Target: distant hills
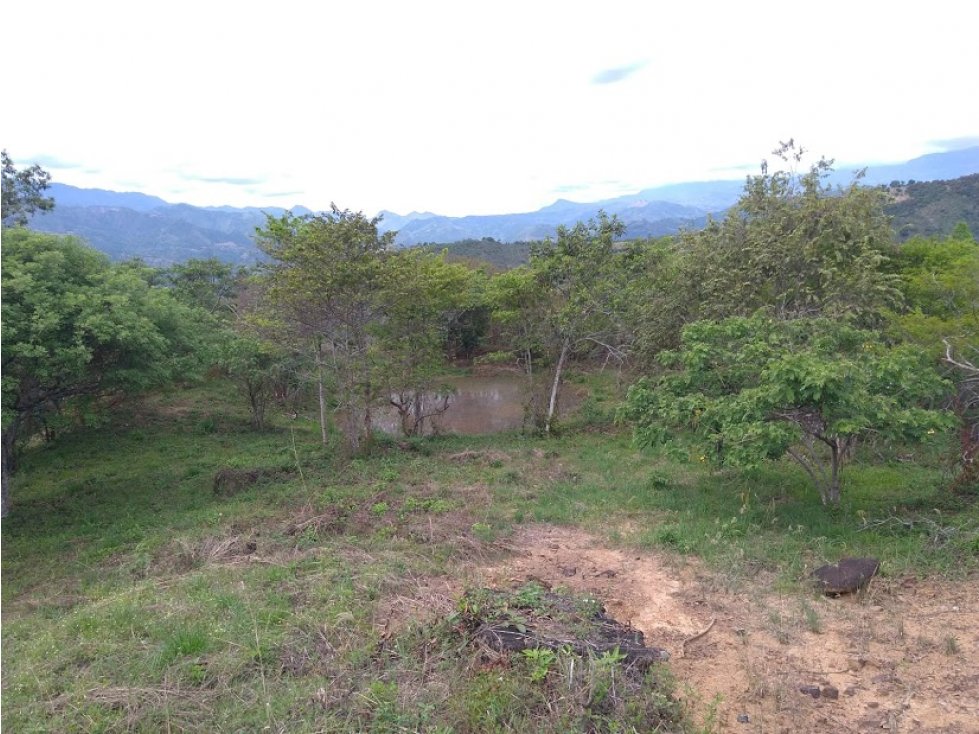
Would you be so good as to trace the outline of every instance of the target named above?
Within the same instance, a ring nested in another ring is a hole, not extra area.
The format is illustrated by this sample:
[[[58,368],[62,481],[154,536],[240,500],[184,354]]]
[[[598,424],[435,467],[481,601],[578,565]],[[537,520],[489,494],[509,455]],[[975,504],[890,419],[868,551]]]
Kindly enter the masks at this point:
[[[278,216],[287,210],[277,208],[200,207],[169,203],[157,197],[135,192],[117,192],[53,184],[49,192],[57,202],[53,211],[35,216],[30,225],[42,231],[76,234],[116,260],[138,257],[153,265],[166,265],[192,258],[217,258],[223,261],[245,265],[257,263],[263,257],[253,242],[254,230],[265,223],[265,212]],[[471,241],[526,242],[552,236],[558,227],[594,217],[600,209],[619,217],[626,226],[626,237],[659,236],[702,226],[709,214],[721,214],[737,200],[745,182],[726,180],[676,184],[647,189],[635,194],[586,203],[561,199],[534,212],[493,215],[448,217],[426,212],[403,215],[383,211],[382,229],[398,231],[396,242],[403,246]],[[902,164],[869,166],[863,183],[870,185],[957,178],[979,172],[979,146],[960,150],[923,156]],[[853,170],[846,168],[834,174],[834,183],[849,183]],[[940,208],[932,201],[927,217],[941,218]],[[917,183],[906,187],[905,197],[913,197]],[[296,214],[310,213],[304,206],[291,209]],[[950,197],[959,189],[946,187]],[[966,207],[970,194],[964,193]],[[937,226],[918,223],[916,227]]]
[[[892,218],[892,225],[899,240],[903,241],[914,236],[947,236],[956,224],[964,221],[975,235],[979,236],[979,173],[947,181],[921,181],[888,188],[895,200],[885,209]]]

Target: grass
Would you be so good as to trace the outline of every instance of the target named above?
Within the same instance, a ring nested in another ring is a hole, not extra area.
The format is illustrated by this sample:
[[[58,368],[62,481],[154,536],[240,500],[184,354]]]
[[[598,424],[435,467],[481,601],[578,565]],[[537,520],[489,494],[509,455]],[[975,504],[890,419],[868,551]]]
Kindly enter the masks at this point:
[[[979,511],[965,500],[944,494],[939,461],[904,464],[875,457],[849,468],[842,507],[825,510],[799,469],[780,462],[749,473],[713,472],[698,461],[682,462],[661,451],[637,451],[625,433],[609,426],[610,398],[599,390],[585,417],[551,440],[513,434],[479,437],[450,436],[412,441],[406,450],[383,438],[373,456],[340,464],[318,446],[316,426],[298,420],[255,434],[228,385],[214,382],[157,396],[118,414],[110,424],[29,448],[12,486],[14,508],[3,524],[3,725],[13,731],[574,731],[588,724],[599,731],[649,730],[654,713],[668,730],[694,730],[673,698],[668,668],[655,670],[606,706],[613,679],[607,661],[519,656],[488,660],[453,622],[453,599],[422,598],[431,614],[421,623],[390,611],[432,578],[456,578],[465,562],[501,558],[506,539],[522,522],[576,524],[625,545],[696,555],[735,576],[768,568],[786,588],[804,580],[813,566],[845,555],[876,555],[887,574],[961,574],[977,568]],[[262,470],[259,480],[224,497],[213,493],[213,479],[221,469]],[[812,633],[820,628],[817,614],[806,604],[799,613]],[[559,687],[573,667],[574,697]]]

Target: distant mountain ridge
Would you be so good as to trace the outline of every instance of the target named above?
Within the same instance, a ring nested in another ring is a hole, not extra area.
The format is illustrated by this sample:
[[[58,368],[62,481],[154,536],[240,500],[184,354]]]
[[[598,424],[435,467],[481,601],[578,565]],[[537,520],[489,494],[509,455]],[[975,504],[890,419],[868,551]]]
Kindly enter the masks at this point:
[[[720,215],[736,202],[744,188],[744,179],[672,184],[643,190],[638,193],[595,202],[579,203],[562,199],[531,213],[457,217],[434,216],[422,218],[417,217],[399,227],[397,241],[400,245],[437,244],[489,237],[505,242],[530,241],[552,235],[559,224],[567,226],[594,217],[601,210],[618,216],[626,226],[626,237],[662,236],[687,228],[702,227],[707,215]],[[862,183],[866,185],[879,185],[896,181],[951,179],[979,172],[979,146],[959,150],[925,155],[902,164],[855,166],[846,165],[833,172],[829,180],[834,185],[849,185],[856,170],[866,168]]]
[[[280,215],[288,210],[275,207],[203,207],[169,203],[157,197],[140,193],[85,189],[54,183],[48,191],[57,202],[53,211],[35,216],[30,225],[42,231],[76,234],[114,259],[141,258],[149,264],[163,266],[193,258],[214,258],[247,266],[260,261],[263,256],[252,240],[256,228],[265,224],[265,214]],[[384,231],[397,230],[397,245],[438,244],[492,238],[500,242],[527,242],[552,236],[560,225],[570,226],[596,216],[599,210],[618,216],[625,224],[627,237],[661,236],[687,228],[700,228],[709,214],[721,214],[737,200],[744,187],[744,179],[681,183],[646,189],[634,194],[592,202],[575,202],[563,198],[534,212],[448,217],[426,212],[415,212],[405,215],[384,211],[381,227]],[[923,156],[903,164],[869,166],[863,182],[869,185],[888,184],[894,181],[953,179],[979,172],[979,146]],[[852,168],[845,168],[833,174],[832,182],[846,184],[852,179]],[[298,206],[288,211],[298,214],[311,213],[309,209]]]

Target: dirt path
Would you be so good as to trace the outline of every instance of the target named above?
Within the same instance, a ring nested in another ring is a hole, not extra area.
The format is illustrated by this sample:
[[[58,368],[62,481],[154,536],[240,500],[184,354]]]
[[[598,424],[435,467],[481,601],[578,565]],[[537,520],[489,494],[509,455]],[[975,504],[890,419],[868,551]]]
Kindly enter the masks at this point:
[[[919,732],[953,734],[977,734],[979,722],[979,578],[955,583],[878,578],[862,598],[829,599],[814,594],[789,596],[773,593],[764,575],[736,583],[721,580],[697,564],[650,553],[610,549],[597,538],[576,529],[537,525],[523,528],[509,541],[514,554],[498,565],[476,568],[472,582],[507,586],[532,580],[597,596],[616,620],[630,623],[645,633],[647,644],[670,650],[679,690],[705,720],[713,716],[718,731],[759,732]]]

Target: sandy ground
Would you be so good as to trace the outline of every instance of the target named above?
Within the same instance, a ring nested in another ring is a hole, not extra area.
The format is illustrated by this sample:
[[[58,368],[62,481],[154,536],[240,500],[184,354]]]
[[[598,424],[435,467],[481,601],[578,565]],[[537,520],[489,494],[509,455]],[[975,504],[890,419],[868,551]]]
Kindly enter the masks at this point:
[[[668,649],[680,692],[704,721],[712,717],[716,731],[761,732],[913,732],[979,734],[979,577],[956,583],[878,578],[861,597],[826,598],[816,594],[778,595],[764,575],[744,580],[721,579],[693,561],[606,547],[599,539],[576,529],[537,525],[523,528],[508,543],[513,553],[494,565],[475,566],[470,582],[505,588],[534,579],[548,585],[596,595],[612,616],[643,631],[647,645]]]

